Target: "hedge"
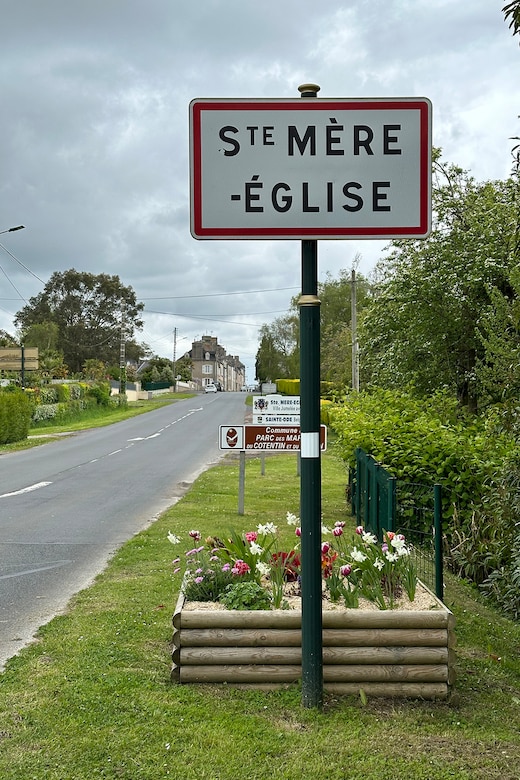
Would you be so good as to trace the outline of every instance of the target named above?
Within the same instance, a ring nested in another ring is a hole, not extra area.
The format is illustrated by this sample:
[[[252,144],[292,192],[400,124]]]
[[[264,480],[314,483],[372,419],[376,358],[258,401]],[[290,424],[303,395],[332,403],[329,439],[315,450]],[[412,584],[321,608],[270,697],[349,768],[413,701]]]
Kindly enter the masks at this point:
[[[8,391],[0,391],[0,444],[7,444],[23,440],[27,438],[31,419],[32,405],[30,400],[22,390]]]

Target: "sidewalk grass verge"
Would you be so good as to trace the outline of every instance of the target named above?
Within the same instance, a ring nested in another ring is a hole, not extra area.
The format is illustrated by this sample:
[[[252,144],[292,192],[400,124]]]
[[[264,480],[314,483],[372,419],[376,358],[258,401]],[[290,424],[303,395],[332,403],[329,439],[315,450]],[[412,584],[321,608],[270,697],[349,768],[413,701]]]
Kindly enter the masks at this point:
[[[456,579],[447,576],[447,606],[457,615],[458,702],[454,704],[326,696],[323,711],[303,709],[299,686],[267,693],[220,686],[175,686],[170,681],[171,620],[182,576],[173,574],[172,560],[178,552],[167,540],[168,530],[184,537],[191,528],[199,529],[204,537],[230,529],[247,530],[268,521],[284,524],[287,510],[298,514],[299,488],[295,455],[267,456],[262,476],[259,457],[246,460],[245,516],[237,516],[238,460],[230,457],[203,474],[183,498],[150,527],[122,546],[93,585],[72,599],[68,611],[41,628],[37,641],[8,662],[0,678],[0,776],[5,780],[76,780],[115,779],[235,780],[241,776],[253,780],[348,780],[362,776],[366,780],[517,780],[520,763],[520,626],[499,616]],[[323,456],[323,516],[327,526],[347,517],[344,466],[330,451]]]

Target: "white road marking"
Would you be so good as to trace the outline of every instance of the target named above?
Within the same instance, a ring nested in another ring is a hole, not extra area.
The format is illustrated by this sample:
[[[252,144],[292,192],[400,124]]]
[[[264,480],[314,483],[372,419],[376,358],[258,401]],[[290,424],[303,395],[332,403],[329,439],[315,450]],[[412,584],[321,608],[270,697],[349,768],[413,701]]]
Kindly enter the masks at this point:
[[[2,494],[1,493],[0,498],[3,498],[15,496],[30,492],[52,484],[52,482],[40,482],[22,489],[13,492]]]
[[[28,569],[13,573],[12,574],[0,575],[0,580],[22,576],[29,574],[37,573],[43,571],[58,568],[71,563],[71,560],[61,560],[49,564],[44,566],[40,566],[36,568]]]

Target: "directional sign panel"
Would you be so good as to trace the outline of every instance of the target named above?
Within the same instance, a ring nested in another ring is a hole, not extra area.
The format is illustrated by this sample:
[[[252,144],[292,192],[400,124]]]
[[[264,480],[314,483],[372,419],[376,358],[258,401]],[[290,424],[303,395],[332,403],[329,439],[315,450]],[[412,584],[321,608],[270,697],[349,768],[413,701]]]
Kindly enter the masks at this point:
[[[253,414],[283,414],[300,415],[300,396],[267,395],[265,396],[254,396],[253,401]]]
[[[242,426],[220,426],[219,433],[220,449],[230,449],[252,451],[300,451],[300,425],[244,425]],[[320,425],[320,450],[326,450],[326,425]]]
[[[190,105],[191,232],[196,239],[308,239],[425,237],[430,231],[431,195],[431,104],[427,98],[354,98],[279,99],[195,99]]]
[[[17,347],[0,348],[0,370],[11,371],[20,371],[22,368],[22,349]],[[38,357],[38,347],[25,347],[23,351],[23,366],[25,370],[37,370],[39,366]]]

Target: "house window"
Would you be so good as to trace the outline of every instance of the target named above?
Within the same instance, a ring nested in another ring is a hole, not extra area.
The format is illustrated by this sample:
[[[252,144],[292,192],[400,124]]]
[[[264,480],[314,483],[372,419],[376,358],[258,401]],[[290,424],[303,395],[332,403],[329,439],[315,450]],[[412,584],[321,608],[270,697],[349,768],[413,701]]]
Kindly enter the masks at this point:
[[[202,374],[211,375],[213,374],[213,365],[211,364],[203,364],[202,367]]]

